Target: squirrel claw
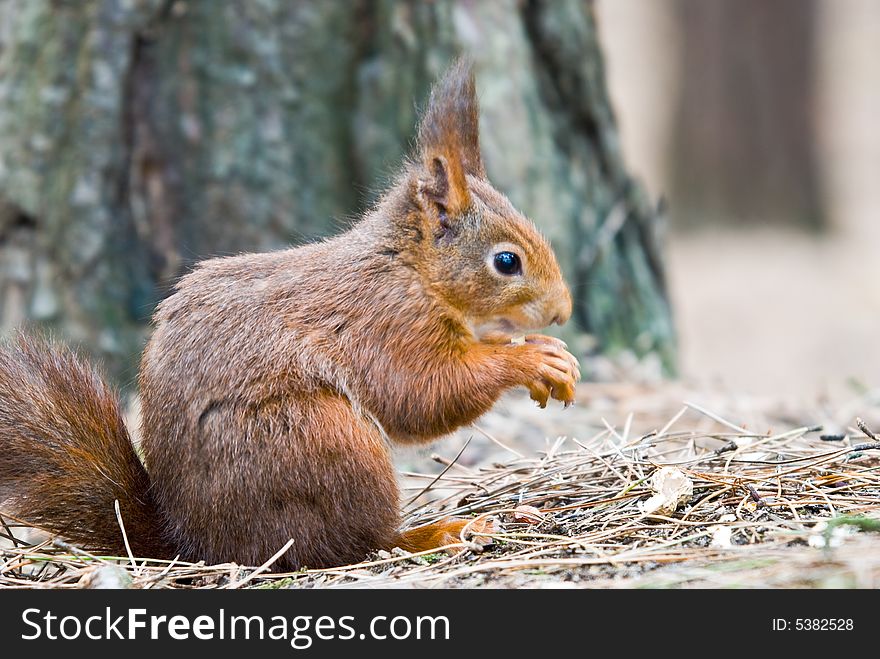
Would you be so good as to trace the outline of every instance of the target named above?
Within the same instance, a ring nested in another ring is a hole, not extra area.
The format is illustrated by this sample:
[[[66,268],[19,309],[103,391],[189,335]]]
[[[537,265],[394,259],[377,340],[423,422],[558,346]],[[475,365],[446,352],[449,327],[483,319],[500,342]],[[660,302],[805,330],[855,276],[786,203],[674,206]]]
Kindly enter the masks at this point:
[[[524,344],[520,346],[528,360],[525,367],[525,384],[529,390],[531,398],[543,409],[551,398],[563,402],[566,408],[575,401],[575,387],[580,375],[576,358],[558,345],[557,340],[550,337],[540,337],[548,339]]]

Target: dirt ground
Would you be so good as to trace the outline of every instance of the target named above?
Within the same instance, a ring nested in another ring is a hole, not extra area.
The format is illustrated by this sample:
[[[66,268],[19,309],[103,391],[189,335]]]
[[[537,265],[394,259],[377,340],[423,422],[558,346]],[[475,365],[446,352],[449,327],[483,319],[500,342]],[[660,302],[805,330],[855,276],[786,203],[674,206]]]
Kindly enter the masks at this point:
[[[669,266],[681,349],[681,368],[685,377],[736,392],[806,399],[826,394],[838,394],[850,386],[877,387],[880,381],[880,221],[834,232],[831,236],[817,237],[794,232],[708,232],[694,236],[675,236],[670,244]]]

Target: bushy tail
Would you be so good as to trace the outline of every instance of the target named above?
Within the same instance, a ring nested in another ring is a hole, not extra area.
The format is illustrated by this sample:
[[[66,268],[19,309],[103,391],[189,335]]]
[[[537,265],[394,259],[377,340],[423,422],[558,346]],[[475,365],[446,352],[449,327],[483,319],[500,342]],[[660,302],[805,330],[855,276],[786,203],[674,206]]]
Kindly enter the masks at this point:
[[[174,552],[163,539],[161,518],[151,498],[149,477],[134,450],[120,412],[118,400],[95,371],[68,350],[23,337],[0,349],[0,511],[62,536],[85,549],[125,556],[124,539],[115,513],[114,502],[119,500],[121,515],[133,554],[140,557],[170,558]]]

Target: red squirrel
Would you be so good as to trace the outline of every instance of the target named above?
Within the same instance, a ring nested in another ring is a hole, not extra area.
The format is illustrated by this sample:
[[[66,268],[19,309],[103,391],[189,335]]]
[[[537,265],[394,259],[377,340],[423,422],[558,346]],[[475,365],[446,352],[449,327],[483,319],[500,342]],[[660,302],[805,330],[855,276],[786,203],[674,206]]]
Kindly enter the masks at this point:
[[[471,66],[458,61],[434,87],[419,127],[416,151],[377,204],[343,234],[296,248],[204,260],[179,280],[174,293],[160,303],[154,317],[155,329],[143,353],[140,377],[143,463],[132,445],[116,397],[91,367],[65,349],[22,337],[0,349],[0,510],[67,538],[86,549],[120,555],[126,551],[114,508],[117,499],[132,553],[142,557],[260,565],[294,539],[273,569],[290,570],[355,563],[377,549],[429,550],[457,542],[468,520],[451,518],[400,533],[399,493],[389,445],[427,443],[477,419],[508,389],[523,385],[543,408],[549,399],[573,403],[579,364],[558,339],[530,333],[523,343],[512,338],[570,318],[571,297],[547,239],[487,180],[479,147],[477,99]]]

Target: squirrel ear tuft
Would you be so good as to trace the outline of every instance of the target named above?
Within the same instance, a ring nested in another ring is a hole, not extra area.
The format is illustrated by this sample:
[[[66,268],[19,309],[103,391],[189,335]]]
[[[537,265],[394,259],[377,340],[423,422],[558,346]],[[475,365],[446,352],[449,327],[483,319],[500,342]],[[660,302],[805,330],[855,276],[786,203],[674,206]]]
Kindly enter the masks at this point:
[[[466,180],[466,175],[485,177],[479,146],[479,113],[473,72],[470,62],[459,58],[433,87],[428,105],[419,127],[418,136],[419,154],[424,165],[427,180],[423,184],[424,191],[437,203],[445,207],[451,213],[464,209],[469,202]]]

